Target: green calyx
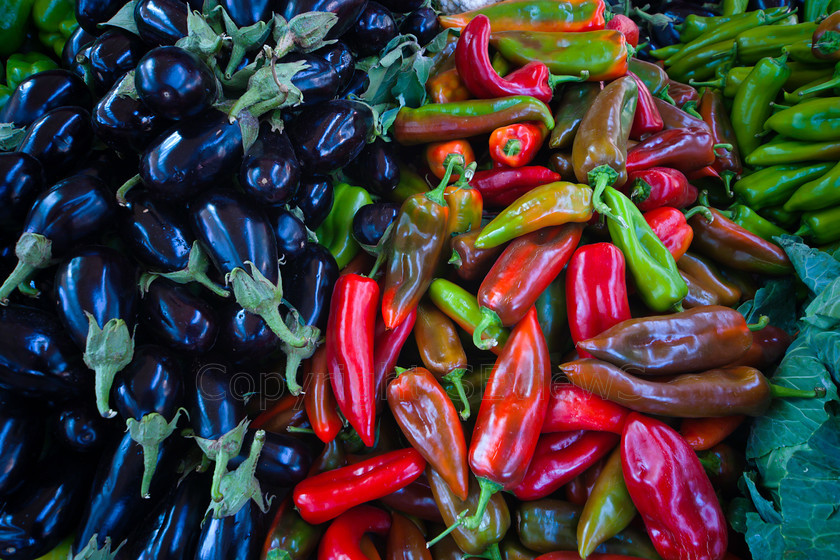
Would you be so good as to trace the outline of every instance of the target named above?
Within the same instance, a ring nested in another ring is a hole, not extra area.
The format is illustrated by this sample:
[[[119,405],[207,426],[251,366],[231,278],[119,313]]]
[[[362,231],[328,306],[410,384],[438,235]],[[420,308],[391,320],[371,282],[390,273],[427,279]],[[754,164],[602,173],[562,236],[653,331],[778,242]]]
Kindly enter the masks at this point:
[[[836,31],[830,30],[825,32],[813,46],[817,51],[824,55],[830,55],[836,52],[840,47],[840,34]]]
[[[608,165],[601,165],[591,170],[588,174],[588,182],[593,188],[592,202],[594,211],[606,217],[625,229],[629,227],[624,218],[613,212],[607,204],[603,202],[602,197],[606,187],[613,185],[619,177],[618,173]]]
[[[714,215],[713,215],[708,207],[703,205],[699,205],[695,207],[684,212],[684,216],[686,220],[688,220],[695,215],[702,214],[707,221],[711,223],[714,219]]]
[[[462,378],[466,371],[465,369],[461,368],[452,370],[442,378],[454,387],[463,406],[460,416],[464,421],[468,420],[471,414],[471,407],[463,385]]]
[[[115,375],[129,364],[133,358],[134,348],[134,340],[124,320],[116,318],[110,320],[101,328],[92,313],[85,312],[89,323],[89,328],[83,360],[87,367],[95,372],[95,393],[97,409],[104,418],[113,418],[117,412],[110,408],[109,400],[111,389]]]
[[[426,192],[424,196],[429,200],[441,206],[447,206],[444,196],[444,192],[449,183],[453,173],[461,175],[464,173],[464,169],[466,165],[465,160],[463,155],[455,152],[447,154],[443,163],[445,167],[445,173],[437,187],[430,191]]]
[[[35,271],[47,267],[52,259],[51,241],[42,235],[34,233],[23,233],[15,246],[15,252],[18,259],[18,264],[0,287],[0,303],[4,305],[8,302],[8,297],[18,286],[27,282]]]
[[[110,537],[105,537],[103,547],[99,549],[98,542],[98,535],[94,534],[86,546],[78,553],[72,557],[72,560],[113,560],[117,555],[121,548],[125,545],[125,541],[118,546],[112,553],[111,548],[111,541]]]
[[[484,478],[478,479],[481,492],[478,504],[475,512],[472,516],[468,517],[464,520],[464,527],[473,531],[478,529],[483,518],[490,500],[494,494],[502,490],[503,486],[499,484]]]
[[[271,500],[266,501],[262,493],[260,485],[254,474],[261,451],[265,441],[265,431],[260,430],[255,433],[248,457],[234,471],[225,473],[222,477],[219,486],[219,490],[222,496],[221,500],[211,502],[207,512],[217,519],[234,515],[252,499],[264,514],[268,510]]]
[[[303,100],[303,93],[292,82],[293,77],[299,72],[306,69],[309,65],[304,61],[279,63],[276,58],[272,58],[270,63],[256,71],[248,81],[248,88],[244,94],[234,102],[228,112],[231,123],[246,109],[253,117],[257,118],[268,112],[300,104]]]
[[[516,138],[510,138],[506,143],[503,150],[504,155],[508,157],[512,157],[516,156],[520,154],[522,150],[522,141]]]
[[[589,71],[583,70],[578,76],[562,75],[549,75],[548,80],[549,90],[554,91],[558,85],[571,82],[581,82],[586,81],[589,77]]]
[[[457,250],[453,249],[452,254],[449,260],[448,259],[448,264],[453,265],[456,269],[462,267],[463,263],[461,256]]]
[[[482,338],[486,330],[492,326],[501,327],[502,323],[497,313],[487,307],[481,307],[481,321],[477,324],[473,334],[473,341],[476,347],[483,350],[490,350],[498,344],[498,340],[492,337]]]
[[[259,21],[249,26],[241,28],[237,27],[224,8],[219,8],[221,11],[226,33],[232,43],[232,48],[228,64],[224,73],[226,78],[230,78],[236,68],[241,62],[247,52],[255,49],[265,43],[271,33],[272,29],[271,24],[263,21]]]
[[[211,497],[213,502],[221,502],[224,498],[221,488],[222,480],[226,472],[227,465],[230,459],[238,455],[242,446],[246,429],[250,421],[245,419],[235,428],[215,440],[193,437],[208,460],[215,462],[214,473],[211,488]]]
[[[295,347],[284,341],[281,344],[286,357],[285,377],[288,388],[291,394],[297,396],[302,392],[302,387],[297,381],[297,373],[300,363],[313,355],[320,343],[321,335],[320,331],[317,327],[300,324],[297,311],[293,309],[287,316],[286,320],[286,324],[290,331],[294,329],[308,342],[301,348]]]
[[[141,497],[149,498],[149,489],[157,464],[160,444],[175,431],[178,422],[182,413],[188,414],[186,410],[181,408],[176,413],[171,422],[167,422],[163,416],[155,412],[143,416],[139,422],[133,418],[128,418],[126,422],[128,431],[132,439],[142,447],[144,458],[144,473],[141,483]]]
[[[161,276],[180,284],[186,284],[194,281],[205,287],[215,294],[221,297],[230,297],[230,292],[212,281],[207,274],[209,267],[209,259],[198,241],[194,241],[190,251],[187,267],[179,271],[167,273],[156,273],[157,276]]]
[[[770,322],[769,317],[765,315],[760,315],[758,323],[752,324],[748,324],[747,327],[750,331],[754,332],[763,329],[768,326]]]
[[[633,188],[630,194],[630,197],[633,202],[637,204],[641,203],[648,199],[652,190],[652,186],[647,182],[640,178],[634,182]]]

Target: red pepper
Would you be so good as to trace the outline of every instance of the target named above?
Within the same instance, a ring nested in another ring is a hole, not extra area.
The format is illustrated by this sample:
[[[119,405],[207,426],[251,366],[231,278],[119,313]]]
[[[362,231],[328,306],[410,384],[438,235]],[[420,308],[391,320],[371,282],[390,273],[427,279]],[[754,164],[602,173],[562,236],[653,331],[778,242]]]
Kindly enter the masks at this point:
[[[583,78],[558,77],[552,76],[544,63],[537,61],[531,62],[502,79],[493,67],[489,55],[489,44],[491,29],[490,19],[486,15],[478,14],[463,29],[456,48],[455,55],[456,66],[462,82],[475,97],[488,99],[518,95],[528,95],[536,98],[545,103],[551,102],[556,85],[564,81],[579,80]]]
[[[626,42],[634,48],[638,46],[639,36],[640,34],[638,25],[630,18],[622,14],[614,14],[610,20],[606,24],[606,29],[619,31],[624,35]]]
[[[673,80],[668,80],[668,95],[673,99],[675,107],[684,107],[687,103],[699,101],[700,97],[699,93],[693,86]]]
[[[583,507],[591,494],[596,482],[604,468],[606,461],[606,456],[598,461],[585,471],[570,481],[565,487],[565,491],[566,499],[570,502]]]
[[[425,537],[415,522],[395,512],[392,516],[392,524],[388,536],[385,560],[433,560],[432,554],[427,547]]]
[[[716,159],[713,167],[725,177],[738,176],[743,171],[740,153],[738,149],[737,142],[727,108],[725,107],[722,92],[713,88],[705,88],[702,96],[698,105],[698,110],[704,121],[709,127],[713,137],[713,141],[717,144],[730,144],[730,148],[716,153]]]
[[[632,127],[630,133],[630,137],[634,139],[640,139],[645,135],[661,131],[664,127],[664,122],[654,101],[653,95],[641,79],[632,72],[628,72],[638,86],[638,98]]]
[[[352,427],[356,430],[366,446],[373,447],[375,435],[375,392],[373,343],[377,307],[379,300],[379,286],[373,279],[355,274],[339,276],[333,291],[326,333],[327,358],[330,369],[330,380],[339,408]]]
[[[761,329],[753,331],[752,344],[746,354],[731,364],[726,365],[730,367],[745,366],[764,370],[777,362],[783,355],[792,341],[790,336],[783,330],[772,325],[768,325]]]
[[[721,176],[715,168],[711,165],[699,169],[693,170],[687,174],[687,178],[693,181],[708,178],[723,180]]]
[[[689,445],[696,450],[707,450],[722,442],[727,437],[744,421],[745,416],[741,415],[732,416],[697,418],[683,418],[680,428],[680,433]]]
[[[383,504],[390,508],[424,520],[440,524],[444,522],[433,495],[428,478],[425,472],[410,484],[380,499]]]
[[[654,97],[654,102],[664,123],[666,129],[674,129],[698,127],[708,129],[706,122],[698,115],[689,113],[658,97]]]
[[[706,125],[702,127],[693,127],[670,129],[666,129],[652,135],[628,150],[626,168],[628,173],[654,167],[672,167],[684,172],[690,172],[710,165],[715,162],[714,142]]]
[[[283,434],[287,432],[287,428],[291,426],[300,427],[306,423],[307,417],[304,406],[302,394],[296,396],[289,394],[282,397],[268,409],[259,414],[248,427],[252,430],[264,430],[270,432]],[[251,402],[258,402],[257,398]]]
[[[389,532],[391,525],[391,516],[384,510],[370,506],[359,506],[343,514],[332,523],[324,535],[318,549],[318,560],[370,560],[362,550],[361,541],[365,534],[369,532],[384,536]]]
[[[694,235],[693,229],[687,224],[687,219],[697,213],[708,212],[708,209],[702,206],[695,207],[684,214],[675,208],[665,206],[652,210],[644,214],[645,219],[650,227],[672,254],[675,260],[679,260],[685,253],[693,241]]]
[[[589,432],[561,432],[541,435],[525,477],[512,491],[520,500],[533,500],[546,497],[576,477],[612,450],[619,441],[619,436],[613,433],[593,431]]]
[[[628,181],[633,187],[629,197],[643,213],[651,210],[665,206],[681,208],[694,202],[697,197],[697,189],[689,183],[685,175],[676,169],[664,167],[654,167],[649,169],[628,173]]]
[[[384,394],[386,383],[390,375],[394,371],[401,350],[411,334],[416,321],[417,313],[416,309],[412,309],[403,321],[393,329],[386,329],[380,313],[377,317],[374,344],[374,358],[373,356],[376,403],[377,410],[384,399]]]
[[[496,164],[514,168],[522,167],[529,164],[534,158],[541,147],[547,136],[548,130],[542,123],[534,122],[512,124],[498,128],[491,133],[489,143],[491,157]]]
[[[661,422],[638,413],[631,413],[626,422],[621,444],[623,474],[628,491],[643,520],[656,550],[666,560],[721,560],[726,553],[728,541],[728,527],[713,487],[694,451],[676,431]]]
[[[560,175],[545,167],[539,166],[528,166],[516,168],[499,168],[488,170],[477,171],[469,184],[481,193],[484,203],[487,207],[500,208],[506,207],[528,191],[539,186],[560,180]]]
[[[328,376],[328,365],[326,348],[322,346],[317,350],[310,360],[309,365],[309,378],[304,395],[304,406],[312,428],[318,438],[326,444],[334,439],[342,427],[342,421],[338,414],[336,400]]]
[[[625,258],[617,247],[609,243],[597,243],[580,247],[569,261],[566,277],[566,300],[569,326],[572,338],[575,343],[592,337],[631,317],[625,279]],[[586,351],[578,350],[580,357],[590,357]]]
[[[542,433],[562,432],[580,430],[589,430],[621,434],[629,409],[600,397],[592,393],[568,383],[556,383],[552,385],[547,412],[541,429]]]
[[[355,506],[384,497],[406,486],[419,477],[426,465],[421,455],[411,447],[382,454],[352,465],[321,473],[306,479],[296,486],[293,493],[293,499],[303,519],[312,524],[323,523],[340,515]]]
[[[480,484],[481,495],[476,513],[466,521],[467,527],[473,529],[478,527],[490,498],[497,490],[514,488],[524,477],[535,450],[547,407],[551,367],[546,344],[538,322],[536,309],[532,307],[514,329],[495,364],[485,389],[471,441],[469,456],[470,465]]]
[[[446,159],[450,153],[457,153],[464,157],[465,166],[475,162],[475,157],[474,152],[468,140],[464,139],[458,139],[444,142],[436,142],[428,144],[426,148],[426,162],[433,175],[438,179],[442,179],[446,173]],[[458,180],[460,175],[452,173],[449,178],[450,183]]]

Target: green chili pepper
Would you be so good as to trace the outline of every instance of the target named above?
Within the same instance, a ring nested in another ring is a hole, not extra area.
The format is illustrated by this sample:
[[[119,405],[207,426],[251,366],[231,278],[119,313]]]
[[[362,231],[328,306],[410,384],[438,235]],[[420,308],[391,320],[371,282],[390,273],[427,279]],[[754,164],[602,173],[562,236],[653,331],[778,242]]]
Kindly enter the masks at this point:
[[[744,82],[734,98],[731,115],[731,119],[738,145],[741,154],[750,154],[762,143],[758,136],[762,131],[765,123],[772,113],[771,103],[776,98],[790,74],[790,70],[786,67],[786,55],[779,58],[764,58],[757,63]]]
[[[826,61],[819,58],[814,55],[812,51],[812,41],[810,38],[806,38],[787,45],[781,50],[788,55],[791,60],[806,64],[822,64]]]
[[[601,91],[599,83],[585,82],[581,83],[570,83],[565,86],[556,112],[554,116],[555,126],[551,133],[549,140],[549,147],[553,149],[563,149],[571,146],[575,135],[585,114]]]
[[[798,188],[784,205],[784,210],[793,211],[819,210],[840,204],[840,162],[822,176],[804,184]]]
[[[36,26],[40,31],[52,33],[58,33],[61,23],[71,18],[75,19],[74,12],[75,1],[71,0],[35,0],[32,10],[32,14],[33,20]]]
[[[334,188],[334,200],[332,208],[328,216],[316,231],[319,242],[329,250],[335,258],[339,269],[344,268],[356,255],[360,249],[359,245],[351,235],[353,218],[358,209],[373,202],[371,196],[365,189],[344,183],[337,183]]]
[[[683,46],[682,44],[674,44],[670,45],[656,49],[651,50],[649,54],[653,57],[659,60],[664,60],[670,57],[679,53]]]
[[[707,32],[738,18],[745,17],[743,13],[717,16],[701,16],[694,14],[689,14],[682,23],[677,24],[673,27],[680,33],[680,39],[682,43],[688,43],[696,39]],[[765,13],[771,17],[775,17],[784,13],[788,13],[788,7],[766,8]],[[743,2],[743,0],[736,0],[736,2]]]
[[[420,194],[428,191],[430,187],[426,182],[421,175],[404,165],[400,165],[400,179],[395,189],[388,194],[388,198],[392,201],[400,204],[414,194]]]
[[[722,89],[723,95],[729,98],[734,98],[738,90],[753,68],[750,66],[739,66],[726,69],[722,66],[718,70],[716,79],[707,81],[701,81],[691,80],[689,84],[696,88],[707,87]]]
[[[645,85],[654,95],[659,94],[669,83],[670,78],[663,68],[657,65],[646,61],[643,61],[634,57],[629,61],[629,71],[633,72]]]
[[[766,240],[775,243],[773,237],[790,233],[761,216],[748,206],[737,204],[724,211],[719,212],[740,226]]]
[[[757,209],[784,204],[800,186],[823,175],[832,167],[832,163],[821,163],[812,165],[781,165],[764,168],[741,179],[734,184],[733,189],[738,196],[750,207]]]
[[[505,98],[476,100],[425,105],[417,109],[404,107],[399,112],[394,123],[393,132],[396,141],[405,145],[410,145],[464,138],[489,133],[502,126],[527,121],[539,121],[550,130],[554,128],[554,121],[549,107],[532,96],[510,96]]]
[[[840,140],[840,97],[828,97],[808,100],[774,114],[765,122],[765,128],[794,139],[814,141],[825,141]]]
[[[28,77],[39,72],[58,68],[58,64],[51,58],[43,54],[36,52],[30,52],[26,53],[17,53],[10,55],[6,63],[6,73],[7,85],[12,89],[17,87],[17,85]]]
[[[0,56],[7,56],[17,51],[23,43],[27,32],[27,23],[30,16],[34,0],[0,0]]]
[[[777,57],[781,55],[784,47],[801,40],[809,40],[818,26],[814,23],[803,23],[794,25],[775,25],[750,29],[739,34],[735,41],[738,62],[745,65],[754,64],[764,57]]]
[[[680,308],[682,299],[687,295],[688,289],[680,274],[672,255],[648,224],[634,203],[623,194],[611,187],[607,187],[604,193],[604,200],[612,212],[623,217],[629,227],[623,228],[612,220],[608,220],[608,228],[613,242],[624,254],[627,266],[633,277],[639,294],[645,304],[654,311],[662,312]]]
[[[762,213],[765,217],[781,227],[790,228],[796,227],[800,220],[800,213],[796,212],[789,212],[784,210],[783,206],[773,206],[773,207],[762,208]]]
[[[672,79],[683,82],[688,82],[692,80],[705,80],[714,76],[720,65],[734,58],[735,54],[734,42],[730,39],[707,45],[682,58],[667,70]]]
[[[456,284],[441,278],[432,281],[428,291],[431,301],[445,314],[471,336],[483,317],[476,296],[468,292]],[[497,345],[493,347],[493,351],[500,352],[509,336],[509,330],[492,324],[484,333],[485,338],[492,338],[498,341]]]
[[[539,500],[523,502],[515,514],[517,532],[522,543],[528,548],[537,552],[545,553],[557,550],[573,550],[577,547],[576,536],[576,527],[580,517],[581,510],[579,506],[564,501],[553,499],[543,499]]]
[[[797,62],[788,62],[787,65],[791,72],[789,77],[784,86],[785,90],[792,90],[808,84],[816,85],[816,83],[821,83],[831,76],[832,71],[829,67],[804,64]],[[750,66],[736,66],[725,70],[721,68],[715,80],[703,82],[694,81],[690,83],[695,87],[712,87],[722,89],[725,97],[734,98],[741,85],[754,67]],[[791,94],[785,93],[786,101],[791,102],[787,99]],[[792,102],[799,102],[798,99]],[[820,81],[813,84],[816,80]]]
[[[722,5],[722,15],[726,16],[731,15],[743,14],[746,10],[748,5],[748,0],[723,0]]]
[[[803,213],[801,220],[801,228],[794,234],[809,238],[814,242],[820,244],[825,244],[840,240],[840,205],[832,208],[811,212]]]
[[[821,17],[831,13],[829,11],[830,0],[805,0],[803,14],[805,20],[812,23]]]
[[[822,142],[810,142],[794,140],[789,140],[781,137],[777,140],[761,146],[746,157],[746,163],[751,166],[761,167],[774,165],[814,161],[828,161],[840,159],[840,141]]]
[[[803,98],[831,90],[836,95],[840,95],[840,62],[835,67],[831,78],[806,88],[804,87],[795,93],[797,98]],[[788,100],[786,95],[786,101]]]

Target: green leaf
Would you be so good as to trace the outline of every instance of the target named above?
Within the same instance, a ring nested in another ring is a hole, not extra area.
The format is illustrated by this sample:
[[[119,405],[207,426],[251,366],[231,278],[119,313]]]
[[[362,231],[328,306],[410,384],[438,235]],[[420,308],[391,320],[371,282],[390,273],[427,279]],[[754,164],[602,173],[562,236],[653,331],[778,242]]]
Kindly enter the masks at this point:
[[[808,305],[805,310],[805,317],[803,317],[803,321],[816,328],[825,330],[836,329],[840,326],[840,276],[826,286]]]
[[[0,151],[10,151],[15,150],[19,146],[26,134],[26,129],[16,127],[11,123],[0,123]]]
[[[137,28],[134,16],[135,7],[139,2],[141,0],[131,0],[124,5],[112,18],[105,22],[97,25],[97,27],[103,28],[107,26],[116,27],[127,31],[139,37],[139,32]]]
[[[743,480],[758,513],[765,522],[770,523],[782,523],[781,515],[777,512],[772,501],[768,500],[760,494],[755,482],[756,472],[744,473]]]
[[[804,244],[798,236],[785,235],[776,238],[789,257],[799,277],[813,293],[818,294],[830,283],[840,275],[840,263],[829,254]]]
[[[780,524],[765,523],[757,513],[749,512],[746,516],[746,522],[747,528],[746,539],[754,560],[777,560],[781,557],[780,551],[784,549],[784,543],[781,533],[781,528]]]
[[[756,323],[762,315],[768,316],[771,324],[778,327],[791,334],[796,333],[796,310],[795,287],[792,279],[785,277],[771,280],[756,292],[755,298],[741,305],[738,309],[744,316],[748,323]]]

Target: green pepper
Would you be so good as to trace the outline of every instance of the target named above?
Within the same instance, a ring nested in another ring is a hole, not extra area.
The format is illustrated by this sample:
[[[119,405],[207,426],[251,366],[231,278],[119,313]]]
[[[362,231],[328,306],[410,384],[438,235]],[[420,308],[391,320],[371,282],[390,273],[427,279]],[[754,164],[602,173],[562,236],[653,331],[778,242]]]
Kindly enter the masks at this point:
[[[16,88],[18,84],[33,74],[44,71],[58,68],[58,64],[54,60],[47,56],[37,52],[30,52],[26,53],[17,53],[10,55],[6,63],[6,73],[7,85],[12,89]]]
[[[431,301],[446,315],[462,328],[465,332],[471,336],[482,319],[482,314],[475,295],[468,292],[456,284],[441,278],[432,281],[428,291]],[[495,352],[500,352],[509,336],[509,330],[492,324],[484,333],[484,337],[496,339],[499,343],[491,349]]]
[[[554,121],[550,110],[546,104],[531,96],[509,96],[509,97],[434,104],[428,104],[418,108],[403,107],[398,113],[393,126],[394,139],[404,145],[410,145],[459,139],[489,133],[502,126],[527,121],[539,121],[550,130],[554,128]]]
[[[736,46],[737,60],[742,64],[748,65],[753,64],[766,57],[777,57],[781,55],[785,46],[803,40],[809,40],[818,26],[814,23],[803,23],[794,25],[774,25],[750,29],[739,34],[735,41]]]
[[[316,231],[319,242],[329,250],[335,258],[339,269],[344,268],[356,255],[360,249],[359,245],[351,235],[353,218],[360,207],[373,203],[371,196],[365,189],[344,183],[338,183],[334,188],[334,200],[332,208],[328,216]]]
[[[775,243],[772,238],[790,233],[760,215],[748,206],[737,204],[724,211],[719,211],[725,216],[738,225],[749,231],[770,242]]]
[[[62,51],[66,40],[64,36],[57,32],[53,33],[44,32],[40,32],[38,36],[41,44],[55,52],[56,56],[60,57]]]
[[[645,304],[654,311],[662,312],[680,308],[681,302],[688,292],[687,286],[682,278],[672,255],[648,224],[641,212],[630,199],[612,187],[607,187],[604,193],[605,202],[613,212],[623,217],[629,227],[622,227],[613,220],[608,220],[608,228],[613,242],[624,254],[627,266],[633,277],[639,294]]]
[[[573,550],[577,548],[576,527],[580,518],[581,508],[571,503],[554,499],[542,499],[522,503],[515,513],[517,533],[523,545],[532,550],[542,553],[546,553],[558,550]]]
[[[420,174],[404,165],[400,165],[400,178],[395,189],[388,194],[388,199],[394,202],[401,204],[412,195],[424,193],[428,191],[430,187]]]
[[[813,22],[822,17],[830,13],[829,11],[830,0],[805,0],[803,14],[805,20],[809,22]]]
[[[5,85],[0,84],[0,110],[4,107],[10,98],[14,91],[14,88],[11,88]]]
[[[800,186],[823,175],[832,167],[832,163],[819,163],[812,165],[795,164],[791,165],[779,165],[765,168],[755,172],[741,179],[734,184],[733,191],[752,208],[757,209],[784,204]]]
[[[723,0],[722,5],[722,15],[726,16],[731,15],[743,14],[746,10],[749,2],[746,0]]]
[[[649,54],[654,58],[658,60],[664,60],[676,54],[680,51],[683,46],[682,44],[674,44],[651,50]]]
[[[750,154],[762,143],[758,136],[763,130],[764,124],[768,119],[772,112],[771,104],[778,95],[790,75],[790,71],[786,65],[786,55],[779,58],[763,58],[757,63],[740,88],[734,99],[731,114],[731,120],[735,133],[740,154]]]
[[[51,33],[58,33],[62,22],[69,19],[75,19],[74,10],[75,1],[71,0],[35,0],[32,10],[32,14],[33,20],[37,28],[41,31]]]
[[[822,176],[804,184],[798,188],[784,205],[784,209],[790,212],[796,211],[819,210],[840,204],[840,162]]]
[[[682,23],[677,24],[673,27],[680,33],[680,39],[682,43],[688,43],[696,39],[702,35],[716,28],[740,17],[744,17],[744,13],[734,13],[717,16],[701,16],[694,14],[689,14]],[[771,17],[775,17],[779,15],[788,13],[788,8],[784,6],[780,7],[765,9],[765,14]],[[744,0],[735,0],[735,3],[742,2]],[[731,0],[726,0],[732,4]]]
[[[549,147],[553,149],[563,149],[571,146],[575,135],[585,114],[601,91],[599,83],[585,82],[581,83],[570,83],[565,86],[556,113],[554,114],[555,126],[551,133],[549,140]]]
[[[774,223],[785,228],[793,228],[800,222],[800,213],[796,212],[789,212],[784,210],[783,206],[773,206],[773,207],[762,208],[762,214]]]
[[[766,122],[764,127],[791,138],[800,140],[817,141],[825,141],[840,140],[840,97],[810,99],[774,114]]]
[[[625,529],[636,515],[636,510],[623,479],[620,447],[614,450],[606,462],[594,485],[583,509],[577,528],[578,552],[582,558],[586,558],[601,544]]]
[[[800,229],[794,234],[808,238],[813,242],[819,244],[825,244],[840,240],[840,205],[835,207],[813,212],[807,212],[802,215]]]
[[[678,61],[672,66],[668,68],[668,74],[672,79],[683,82],[705,80],[713,77],[720,66],[734,57],[735,52],[733,41],[730,39],[706,45]]]
[[[761,146],[746,157],[746,163],[751,166],[761,167],[774,165],[814,161],[828,161],[840,159],[840,141],[822,142],[810,142],[794,140],[789,140],[781,137],[777,140]]]
[[[27,30],[27,23],[29,19],[34,0],[0,0],[0,56],[7,56],[17,51],[24,42]]]

